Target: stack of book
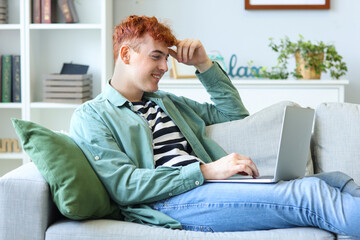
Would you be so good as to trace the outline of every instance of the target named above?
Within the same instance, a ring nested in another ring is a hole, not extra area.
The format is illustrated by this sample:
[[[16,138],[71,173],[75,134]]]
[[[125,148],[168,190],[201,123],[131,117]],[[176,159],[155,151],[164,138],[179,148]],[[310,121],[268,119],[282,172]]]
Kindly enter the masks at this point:
[[[48,74],[44,75],[43,88],[44,92],[43,97],[44,102],[67,103],[72,103],[79,104],[91,99],[92,91],[92,74]]]
[[[20,55],[0,55],[0,102],[8,103],[11,102],[21,102],[21,83],[20,60]]]
[[[32,23],[74,23],[79,22],[78,16],[74,4],[74,0],[32,0]]]
[[[0,24],[7,24],[8,22],[8,7],[7,0],[0,0]]]

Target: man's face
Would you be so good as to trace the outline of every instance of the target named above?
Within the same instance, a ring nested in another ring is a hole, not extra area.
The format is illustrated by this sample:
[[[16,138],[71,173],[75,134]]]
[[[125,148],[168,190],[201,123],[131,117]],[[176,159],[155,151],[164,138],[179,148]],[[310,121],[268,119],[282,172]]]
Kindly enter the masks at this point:
[[[150,35],[146,34],[140,41],[137,51],[130,49],[130,56],[131,76],[132,86],[138,90],[144,92],[154,92],[158,90],[158,84],[160,80],[164,73],[168,71],[167,61],[169,54],[169,49],[164,43],[160,42],[154,40]]]

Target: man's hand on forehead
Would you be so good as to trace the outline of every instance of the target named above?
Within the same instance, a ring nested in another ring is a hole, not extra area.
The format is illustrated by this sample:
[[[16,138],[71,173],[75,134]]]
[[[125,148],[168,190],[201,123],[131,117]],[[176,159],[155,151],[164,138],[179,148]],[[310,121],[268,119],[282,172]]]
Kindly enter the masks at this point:
[[[212,64],[211,60],[209,58],[206,53],[205,49],[200,41],[196,39],[185,39],[183,40],[178,40],[176,44],[176,46],[169,48],[169,54],[173,57],[180,63],[182,63],[188,65],[192,65],[194,66],[201,72],[208,69]]]

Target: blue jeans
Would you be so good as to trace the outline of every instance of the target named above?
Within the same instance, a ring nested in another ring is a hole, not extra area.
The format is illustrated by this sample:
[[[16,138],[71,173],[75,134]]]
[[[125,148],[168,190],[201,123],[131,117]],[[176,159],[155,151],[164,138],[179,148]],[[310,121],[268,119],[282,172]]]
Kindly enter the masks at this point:
[[[206,183],[199,187],[174,197],[152,204],[153,208],[166,214],[179,221],[186,230],[221,232],[228,231],[238,231],[283,228],[288,228],[302,226],[315,226],[335,233],[360,237],[360,188],[345,174],[338,172],[333,172],[291,181],[284,181],[273,184]]]

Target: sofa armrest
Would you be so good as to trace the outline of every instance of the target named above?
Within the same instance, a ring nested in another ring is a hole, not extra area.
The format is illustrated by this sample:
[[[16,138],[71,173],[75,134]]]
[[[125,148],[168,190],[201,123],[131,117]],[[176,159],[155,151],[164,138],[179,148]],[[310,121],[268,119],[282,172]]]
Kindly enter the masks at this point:
[[[52,200],[48,184],[39,172],[33,163],[28,163],[12,171],[0,178],[0,239],[15,240],[29,239],[30,235],[32,239],[44,239],[46,229],[54,220],[58,214],[57,210]]]

